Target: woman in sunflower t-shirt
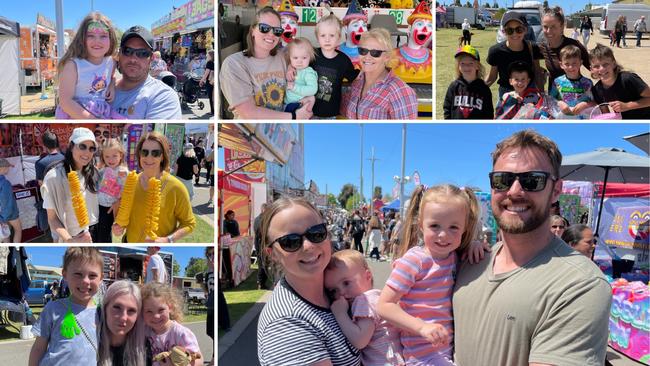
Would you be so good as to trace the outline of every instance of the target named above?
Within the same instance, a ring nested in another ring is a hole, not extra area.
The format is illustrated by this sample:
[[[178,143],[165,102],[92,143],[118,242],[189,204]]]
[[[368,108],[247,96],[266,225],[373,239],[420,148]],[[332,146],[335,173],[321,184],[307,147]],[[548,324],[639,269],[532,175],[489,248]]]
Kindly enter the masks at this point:
[[[270,7],[266,7],[258,11],[255,22],[251,25],[247,37],[248,49],[231,55],[224,60],[219,76],[220,87],[228,103],[231,110],[237,119],[308,119],[312,116],[311,105],[302,107],[292,113],[283,111],[284,107],[283,103],[285,94],[287,65],[283,53],[279,50],[282,31],[280,17],[278,13]]]

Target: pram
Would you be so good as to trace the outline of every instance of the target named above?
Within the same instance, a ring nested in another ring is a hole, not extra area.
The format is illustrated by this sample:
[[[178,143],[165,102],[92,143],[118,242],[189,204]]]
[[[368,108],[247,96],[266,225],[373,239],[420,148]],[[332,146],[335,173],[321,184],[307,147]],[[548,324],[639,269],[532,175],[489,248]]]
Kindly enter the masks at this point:
[[[184,81],[179,92],[179,96],[182,108],[188,108],[190,104],[198,103],[196,104],[201,111],[205,106],[203,102],[198,100],[200,96],[205,96],[206,94],[205,88],[200,87],[199,83],[201,79],[196,73],[192,72],[186,72],[182,75],[184,76]]]

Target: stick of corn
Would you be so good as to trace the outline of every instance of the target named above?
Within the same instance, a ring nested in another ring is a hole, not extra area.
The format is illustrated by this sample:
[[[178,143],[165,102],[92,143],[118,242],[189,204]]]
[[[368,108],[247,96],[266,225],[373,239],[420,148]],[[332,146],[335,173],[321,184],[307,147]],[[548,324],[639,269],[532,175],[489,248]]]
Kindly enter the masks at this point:
[[[81,192],[81,187],[79,179],[76,171],[72,170],[68,174],[67,176],[70,188],[70,192],[72,197],[72,204],[78,223],[81,228],[88,227],[89,223],[88,215],[85,200]]]
[[[160,212],[161,196],[161,181],[153,177],[148,180],[148,183],[146,205],[147,213],[145,224],[145,234],[154,241],[158,237],[156,233],[158,229],[158,221]]]
[[[121,197],[118,214],[115,221],[118,225],[124,228],[128,226],[131,212],[133,206],[133,202],[135,194],[136,186],[138,177],[136,171],[131,171],[127,176],[124,187]]]

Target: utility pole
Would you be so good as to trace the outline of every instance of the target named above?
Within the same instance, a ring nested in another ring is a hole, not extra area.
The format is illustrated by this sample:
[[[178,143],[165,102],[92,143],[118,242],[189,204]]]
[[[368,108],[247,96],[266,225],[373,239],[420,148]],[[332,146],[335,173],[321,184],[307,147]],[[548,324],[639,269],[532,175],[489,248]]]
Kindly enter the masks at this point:
[[[363,198],[363,124],[360,124],[360,182],[359,191],[360,205],[361,205],[364,199]]]
[[[402,131],[402,147],[401,166],[400,189],[399,197],[400,201],[400,216],[403,221],[405,217],[404,214],[404,193],[405,175],[404,177],[405,171],[405,161],[406,155],[405,157],[406,145],[406,124],[403,124]]]
[[[375,187],[374,184],[374,167],[375,161],[380,160],[376,158],[375,157],[374,151],[374,147],[375,146],[371,147],[371,157],[366,159],[371,161],[371,202],[370,200],[371,206],[374,200]]]

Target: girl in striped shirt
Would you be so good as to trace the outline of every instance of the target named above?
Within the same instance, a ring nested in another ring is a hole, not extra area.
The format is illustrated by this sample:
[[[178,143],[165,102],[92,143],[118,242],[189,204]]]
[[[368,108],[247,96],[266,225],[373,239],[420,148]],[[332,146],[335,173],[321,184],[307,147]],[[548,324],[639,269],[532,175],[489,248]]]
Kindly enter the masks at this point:
[[[452,365],[453,336],[452,297],[457,259],[457,256],[470,247],[477,225],[480,213],[480,208],[475,195],[470,189],[457,187],[452,185],[439,185],[425,190],[423,186],[417,187],[413,193],[404,226],[401,246],[390,276],[381,293],[378,303],[378,311],[380,316],[401,330],[401,341],[403,348],[403,355],[407,365]],[[472,244],[472,253],[476,249],[482,253],[482,247]]]

